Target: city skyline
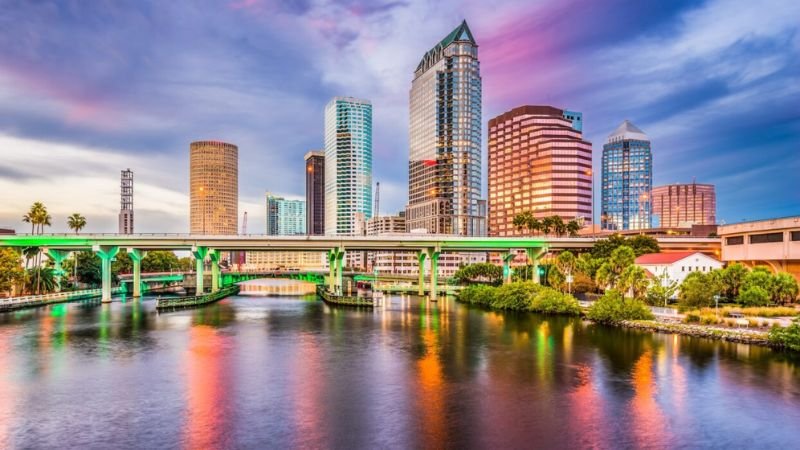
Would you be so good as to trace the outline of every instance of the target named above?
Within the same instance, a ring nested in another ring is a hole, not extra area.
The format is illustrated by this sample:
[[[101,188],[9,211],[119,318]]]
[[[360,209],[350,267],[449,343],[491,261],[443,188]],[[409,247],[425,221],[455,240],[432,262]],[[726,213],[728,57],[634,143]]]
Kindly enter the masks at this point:
[[[77,211],[88,217],[86,232],[116,230],[120,170],[129,167],[137,174],[136,232],[188,230],[188,166],[185,156],[186,144],[197,139],[216,139],[238,143],[241,153],[240,211],[250,211],[252,229],[264,228],[258,201],[267,187],[288,198],[303,198],[304,179],[284,176],[302,170],[302,154],[322,145],[322,115],[325,102],[333,95],[353,95],[373,101],[375,118],[375,181],[381,181],[383,211],[398,211],[404,208],[407,193],[408,121],[407,90],[419,56],[465,18],[480,46],[484,118],[492,117],[519,104],[544,103],[584,112],[584,138],[598,144],[624,118],[647,130],[653,143],[654,184],[667,184],[697,178],[718,186],[718,220],[727,222],[791,214],[800,200],[790,182],[800,163],[795,155],[799,122],[791,107],[798,103],[797,63],[788,49],[797,49],[797,6],[785,1],[759,7],[739,2],[676,3],[665,6],[636,5],[621,10],[617,2],[576,3],[568,14],[553,4],[502,3],[488,12],[480,4],[423,6],[414,3],[329,5],[325,7],[272,7],[255,0],[194,8],[153,5],[146,12],[115,5],[69,9],[30,4],[8,9],[8,27],[0,35],[0,47],[9,56],[0,67],[0,106],[6,111],[0,120],[0,191],[13,193],[0,208],[0,225],[23,230],[19,212],[38,199],[49,205],[55,218],[52,231],[67,231],[61,217]],[[186,25],[130,43],[128,34],[168,24],[180,14],[218,31],[215,38],[203,37],[203,45],[190,45],[196,37]],[[198,70],[212,60],[228,62],[223,71]],[[614,24],[631,26],[625,40],[613,35]],[[307,42],[293,39],[298,28],[312,37]],[[483,119],[483,162],[486,150],[486,123]],[[39,17],[36,21],[13,20],[22,17]],[[271,69],[276,58],[284,69]],[[515,45],[521,39],[538,45]],[[596,180],[595,203],[601,188]],[[53,64],[69,66],[58,72]],[[258,41],[274,43],[265,49]]]

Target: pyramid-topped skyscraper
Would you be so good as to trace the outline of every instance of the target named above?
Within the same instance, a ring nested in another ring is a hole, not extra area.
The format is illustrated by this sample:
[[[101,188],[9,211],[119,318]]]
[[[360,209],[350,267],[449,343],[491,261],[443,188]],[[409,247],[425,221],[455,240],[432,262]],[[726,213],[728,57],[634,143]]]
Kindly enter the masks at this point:
[[[471,236],[485,234],[485,202],[480,201],[481,187],[481,81],[477,44],[467,24],[465,20],[422,56],[415,71],[410,92],[410,113],[409,202],[406,209],[407,230],[424,230],[429,233]]]
[[[608,137],[608,142],[603,146],[602,163],[602,191],[601,224],[603,229],[614,230],[647,229],[652,227],[651,217],[652,163],[651,143],[648,136],[629,120],[624,120]]]

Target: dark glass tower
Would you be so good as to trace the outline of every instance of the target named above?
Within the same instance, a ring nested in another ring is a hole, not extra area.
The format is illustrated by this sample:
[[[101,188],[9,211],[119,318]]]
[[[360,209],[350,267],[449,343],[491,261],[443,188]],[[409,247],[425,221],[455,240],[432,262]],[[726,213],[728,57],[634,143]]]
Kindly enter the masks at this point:
[[[305,156],[306,186],[306,229],[308,235],[324,235],[325,211],[325,173],[324,166],[325,158],[323,149],[318,151],[310,151]]]

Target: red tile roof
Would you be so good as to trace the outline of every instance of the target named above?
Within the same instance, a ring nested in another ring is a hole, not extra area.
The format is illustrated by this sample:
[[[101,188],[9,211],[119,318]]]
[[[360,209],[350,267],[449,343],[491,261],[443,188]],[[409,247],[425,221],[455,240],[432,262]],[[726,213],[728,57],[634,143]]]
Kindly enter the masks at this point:
[[[699,252],[672,252],[670,253],[659,253],[645,254],[640,256],[635,259],[635,264],[648,265],[655,265],[672,264]]]

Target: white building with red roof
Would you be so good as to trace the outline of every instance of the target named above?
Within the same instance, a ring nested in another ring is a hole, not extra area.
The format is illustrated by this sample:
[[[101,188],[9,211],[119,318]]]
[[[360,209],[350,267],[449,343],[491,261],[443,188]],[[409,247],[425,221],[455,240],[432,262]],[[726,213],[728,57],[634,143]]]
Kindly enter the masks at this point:
[[[688,274],[695,272],[700,272],[707,273],[713,270],[722,268],[724,263],[714,258],[699,252],[675,252],[673,253],[654,253],[642,255],[635,259],[635,264],[643,268],[651,275],[655,278],[660,278],[665,285],[672,282],[682,283]]]

